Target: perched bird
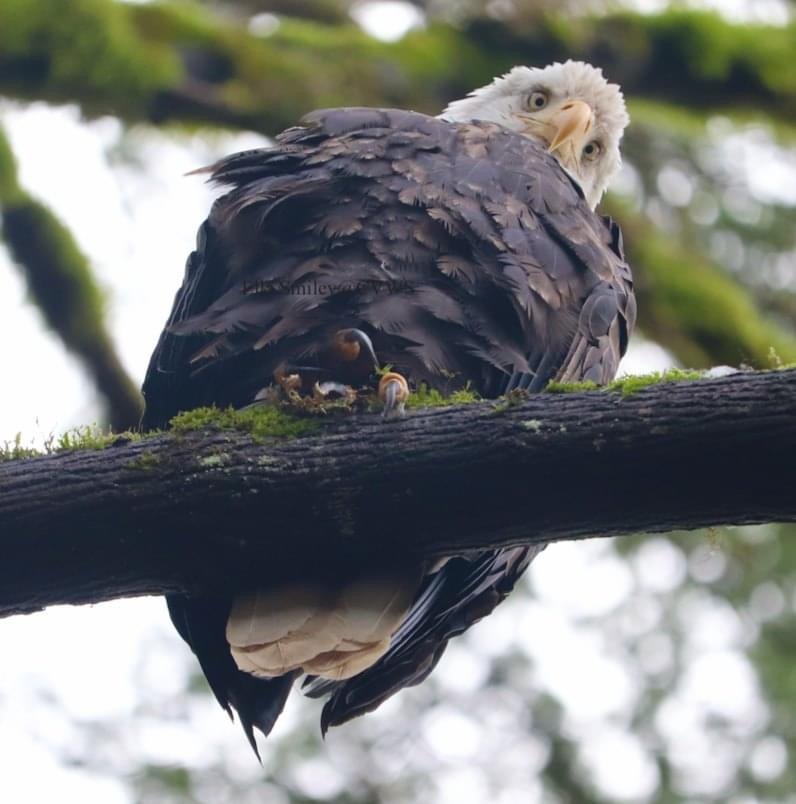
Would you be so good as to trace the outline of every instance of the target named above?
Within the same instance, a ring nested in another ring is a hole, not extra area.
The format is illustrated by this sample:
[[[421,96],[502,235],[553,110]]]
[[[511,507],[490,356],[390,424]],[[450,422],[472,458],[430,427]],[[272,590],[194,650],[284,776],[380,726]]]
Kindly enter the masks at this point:
[[[619,143],[628,119],[620,89],[589,64],[570,61],[538,69],[517,67],[433,117],[394,109],[344,108],[315,111],[277,137],[274,146],[231,155],[206,169],[212,181],[227,188],[202,224],[168,323],[154,352],[145,381],[145,428],[166,427],[175,413],[201,405],[246,406],[270,386],[302,395],[314,389],[377,387],[389,416],[399,416],[408,395],[420,382],[446,393],[467,386],[488,399],[516,389],[539,392],[551,379],[609,381],[614,376],[635,322],[635,300],[618,226],[593,211],[620,165]],[[321,719],[323,730],[371,710],[402,687],[420,682],[431,672],[450,639],[496,608],[541,548],[536,546],[488,551],[424,566],[330,582],[244,590],[227,600],[168,596],[169,612],[179,632],[193,649],[221,706],[236,709],[255,752],[254,726],[268,735],[295,679],[306,673],[304,688],[310,696],[328,696]]]

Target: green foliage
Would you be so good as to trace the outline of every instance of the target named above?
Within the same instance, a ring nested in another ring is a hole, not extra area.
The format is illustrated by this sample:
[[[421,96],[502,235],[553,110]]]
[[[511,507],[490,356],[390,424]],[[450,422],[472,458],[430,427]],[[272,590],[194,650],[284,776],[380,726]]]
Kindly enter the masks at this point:
[[[81,449],[96,450],[104,449],[112,444],[120,441],[125,442],[140,440],[141,435],[130,431],[120,434],[114,433],[107,429],[103,430],[95,425],[87,425],[74,428],[66,431],[56,438],[53,443],[52,452],[76,451]]]
[[[647,31],[651,40],[663,48],[679,51],[684,63],[698,76],[714,81],[726,81],[739,74],[758,83],[771,93],[796,94],[796,73],[793,69],[792,55],[796,46],[796,26],[737,26],[716,12],[697,12],[674,8],[651,19]]]
[[[138,770],[140,777],[146,780],[148,786],[160,787],[172,794],[190,794],[192,787],[192,779],[191,774],[187,768],[163,764],[148,763]]]
[[[627,135],[632,139],[636,131],[641,127],[667,137],[673,137],[682,142],[692,144],[704,139],[706,125],[714,115],[713,110],[656,100],[634,97],[627,100],[632,126]],[[764,128],[771,133],[775,141],[784,146],[793,146],[796,142],[796,125],[764,113],[755,106],[740,105],[722,108],[720,113],[737,125],[755,125]]]
[[[317,431],[320,422],[316,419],[296,416],[269,405],[256,405],[240,410],[203,407],[178,414],[170,422],[169,432],[178,436],[191,432],[206,430],[232,430],[249,434],[257,443],[269,438],[286,438],[302,436]],[[0,446],[0,462],[82,450],[98,450],[122,443],[136,442],[163,434],[160,430],[143,433],[136,431],[115,432],[95,425],[86,425],[70,429],[57,436],[50,434],[40,449],[27,445],[21,433],[17,434],[12,442],[7,441]],[[144,470],[155,468],[162,459],[155,453],[145,450],[130,462],[129,468]]]
[[[633,128],[627,133],[632,137],[633,130],[640,126],[657,131],[663,131],[670,135],[674,135],[683,140],[694,140],[704,136],[705,126],[707,115],[699,110],[688,108],[673,104],[647,100],[642,98],[636,98],[628,100],[628,109],[631,119]]]

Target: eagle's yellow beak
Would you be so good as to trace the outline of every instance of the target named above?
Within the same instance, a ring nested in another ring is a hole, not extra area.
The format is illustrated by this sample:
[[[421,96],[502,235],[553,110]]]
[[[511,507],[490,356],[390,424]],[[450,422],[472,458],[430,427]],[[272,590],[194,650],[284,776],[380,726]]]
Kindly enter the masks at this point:
[[[548,149],[550,153],[559,150],[568,143],[571,143],[573,152],[579,155],[586,137],[593,126],[593,111],[587,103],[579,100],[572,100],[564,104],[559,110],[555,112],[549,120],[549,124],[555,132]]]

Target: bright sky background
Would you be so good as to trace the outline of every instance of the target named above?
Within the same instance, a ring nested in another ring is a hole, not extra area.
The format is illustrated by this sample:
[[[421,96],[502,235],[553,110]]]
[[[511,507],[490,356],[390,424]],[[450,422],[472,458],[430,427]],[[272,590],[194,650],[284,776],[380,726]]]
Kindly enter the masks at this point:
[[[223,154],[265,142],[255,134],[171,138],[149,131],[124,133],[116,120],[83,123],[75,109],[5,104],[0,111],[20,164],[20,180],[25,188],[51,205],[88,255],[108,298],[110,325],[124,363],[139,382],[179,284],[198,224],[205,216],[213,196],[200,179],[182,174]],[[79,721],[125,718],[144,702],[166,710],[181,687],[193,659],[173,630],[160,599],[139,599],[79,608],[60,607],[41,614],[0,620],[0,799],[19,804],[49,801],[124,804],[133,800],[114,776],[68,766],[69,749],[81,741]],[[574,728],[596,732],[586,762],[620,801],[640,801],[654,788],[657,770],[642,745],[619,725],[606,729],[604,718],[620,714],[633,701],[638,685],[615,657],[607,656],[598,617],[641,589],[651,601],[655,591],[676,585],[687,569],[683,556],[663,541],[650,540],[648,561],[630,569],[615,558],[605,544],[559,545],[543,554],[532,567],[537,602],[503,607],[473,634],[477,656],[455,646],[437,671],[452,688],[475,689],[485,673],[485,659],[507,645],[519,643],[535,658],[538,685],[560,696],[571,712]],[[84,372],[44,327],[37,309],[26,301],[23,281],[0,249],[0,333],[6,382],[0,400],[0,443],[19,432],[39,444],[49,433],[96,420],[99,412]],[[674,742],[691,734],[690,761],[710,769],[710,745],[700,744],[691,723],[697,712],[716,711],[749,724],[764,716],[751,671],[738,650],[743,638],[732,612],[718,611],[695,607],[692,668],[687,683],[664,714],[664,729]],[[209,698],[178,728],[151,718],[124,739],[130,754],[198,766],[219,752],[242,775],[259,773],[238,730]],[[478,757],[479,735],[453,710],[421,725],[423,739],[449,766],[443,800],[465,804],[482,800],[468,766]],[[379,1],[356,16],[363,26],[387,39],[422,21],[404,3]],[[656,345],[635,343],[623,368],[633,373],[664,368],[671,359]],[[771,0],[755,3],[727,0],[721,8],[781,20],[783,4]],[[275,733],[285,732],[299,714],[293,700]],[[763,752],[762,766],[776,764],[782,753],[774,743]],[[666,647],[650,645],[650,661],[665,661]],[[133,165],[113,156],[120,147],[137,157]],[[525,790],[517,802],[534,803],[533,791]],[[589,667],[589,683],[583,684],[584,668]],[[379,716],[395,716],[395,706]]]

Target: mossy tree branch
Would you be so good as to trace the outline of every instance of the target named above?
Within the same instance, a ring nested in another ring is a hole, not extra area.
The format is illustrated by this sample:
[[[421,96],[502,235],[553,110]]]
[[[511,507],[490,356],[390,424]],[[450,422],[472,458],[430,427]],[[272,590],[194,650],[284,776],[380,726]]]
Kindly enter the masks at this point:
[[[136,425],[142,412],[142,401],[140,393],[120,362],[106,325],[102,295],[95,281],[87,259],[69,232],[46,206],[32,197],[18,185],[15,162],[8,142],[0,128],[0,210],[2,217],[0,233],[13,259],[22,270],[30,295],[41,311],[47,323],[59,336],[67,348],[81,358],[106,404],[109,419],[114,429],[122,430]]]
[[[612,391],[534,395],[529,398],[412,411],[404,421],[385,423],[375,414],[344,416],[286,438],[253,438],[249,432],[203,427],[93,450],[0,463],[0,528],[4,560],[0,564],[0,614],[29,612],[54,603],[82,603],[129,595],[175,591],[207,593],[258,582],[333,572],[353,566],[518,544],[722,524],[796,520],[792,467],[796,441],[796,369],[654,385],[627,395]]]
[[[87,115],[114,114],[132,122],[169,120],[240,126],[273,133],[292,123],[306,110],[323,106],[353,104],[391,104],[432,111],[516,63],[542,63],[575,56],[598,63],[633,96],[646,97],[704,109],[722,109],[740,105],[789,121],[796,119],[796,88],[790,63],[796,44],[796,23],[786,27],[734,25],[709,12],[668,11],[657,15],[618,13],[591,19],[544,15],[525,25],[480,18],[461,29],[437,23],[391,44],[375,42],[352,24],[327,25],[285,18],[271,36],[256,36],[241,22],[217,17],[209,7],[165,2],[140,5],[101,0],[72,0],[66,10],[61,0],[4,0],[0,12],[0,93],[13,97],[78,103]]]

